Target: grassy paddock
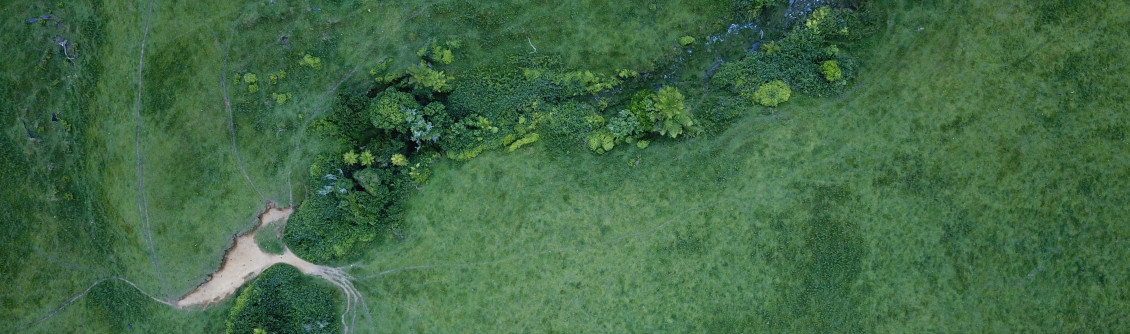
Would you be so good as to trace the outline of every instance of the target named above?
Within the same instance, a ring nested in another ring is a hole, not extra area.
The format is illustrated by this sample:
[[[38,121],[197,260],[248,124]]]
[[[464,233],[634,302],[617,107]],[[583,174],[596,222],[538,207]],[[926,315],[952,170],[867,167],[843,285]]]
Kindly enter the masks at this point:
[[[4,20],[3,46],[12,53],[3,65],[2,126],[4,138],[2,166],[14,176],[4,180],[3,240],[2,273],[11,288],[0,291],[0,322],[22,329],[100,279],[112,276],[124,277],[158,298],[176,298],[198,284],[217,266],[231,236],[250,227],[264,200],[292,203],[303,198],[302,176],[315,154],[336,148],[305,132],[305,126],[325,107],[339,81],[351,90],[368,84],[368,68],[386,56],[407,67],[428,39],[461,39],[465,46],[455,67],[467,69],[503,61],[508,54],[491,50],[520,50],[529,43],[512,28],[483,25],[478,32],[465,26],[527,14],[523,29],[536,29],[540,51],[567,57],[574,48],[584,49],[611,68],[645,66],[679,35],[709,28],[695,23],[720,11],[688,11],[689,2],[649,10],[657,15],[625,21],[624,14],[647,6],[638,4],[594,7],[585,15],[584,35],[562,30],[561,21],[549,28],[529,18],[557,9],[549,6],[525,13],[512,4],[495,9],[442,1],[418,1],[394,6],[367,1],[336,5],[318,2],[280,0],[271,5],[264,3],[168,3],[141,1],[48,4],[17,0],[2,5],[5,12],[32,17],[51,12],[66,23],[26,24],[23,16]],[[137,312],[147,315],[143,328],[160,328],[180,323],[213,323],[222,311],[186,314],[132,295],[119,283],[103,283],[90,291],[96,298],[83,298],[30,329],[34,331],[86,328],[120,331],[140,324],[103,317]],[[650,37],[626,41],[627,35],[601,34],[596,29],[625,22],[653,25],[668,19],[682,27],[644,30]],[[255,72],[266,82],[270,72],[285,70],[290,76],[253,93],[235,76]],[[78,56],[72,66],[51,38],[57,34],[70,40]],[[465,6],[480,7],[451,24],[436,24],[434,17],[458,15]],[[324,60],[321,68],[303,68],[296,63],[307,53]],[[646,52],[609,55],[610,45],[635,45]],[[292,93],[288,101],[279,105],[272,93]],[[553,41],[596,42],[595,46],[557,44]],[[233,119],[236,147],[233,151],[228,118]],[[225,92],[233,106],[230,117],[223,103]],[[24,123],[37,139],[28,140]],[[138,108],[138,79],[143,83]],[[569,67],[584,63],[574,58]]]
[[[769,116],[756,107],[722,136],[677,142],[660,141],[645,150],[619,149],[601,156],[547,157],[535,147],[508,154],[491,153],[464,164],[439,163],[430,183],[412,197],[403,241],[377,247],[355,271],[371,311],[364,324],[376,331],[704,331],[708,332],[949,331],[1116,331],[1127,328],[1127,231],[1119,223],[1127,214],[1127,88],[1122,50],[1127,49],[1130,9],[1123,2],[891,1],[874,3],[889,12],[861,82],[844,97],[832,100],[796,97]],[[432,38],[463,40],[451,72],[502,63],[509,55],[542,52],[561,56],[564,67],[646,70],[683,35],[699,36],[723,29],[725,6],[703,1],[670,2],[656,6],[582,1],[524,6],[443,1],[325,3],[280,1],[244,3],[156,3],[147,21],[148,1],[49,5],[17,0],[0,5],[4,12],[34,17],[49,12],[66,19],[66,25],[25,24],[23,17],[2,21],[4,50],[11,50],[0,77],[0,168],[5,169],[0,256],[0,323],[22,329],[102,278],[120,275],[160,298],[186,293],[217,266],[232,234],[248,229],[265,198],[285,203],[303,197],[302,177],[315,153],[337,149],[304,131],[339,82],[352,91],[367,86],[369,67],[388,56],[400,67],[414,64],[415,50]],[[120,281],[109,281],[29,331],[220,330],[231,301],[202,312],[177,311],[154,302]],[[254,93],[234,76],[255,72],[261,81],[283,69],[289,76]],[[163,284],[154,268],[137,202],[143,197]],[[79,58],[70,66],[51,38],[57,34],[76,42]],[[145,39],[140,138],[135,104],[142,35]],[[232,104],[237,158],[223,101],[225,91]],[[699,69],[682,68],[695,82],[712,60],[697,59]],[[306,53],[323,60],[318,69],[297,65]],[[143,192],[139,192],[137,148],[141,148]],[[272,93],[292,93],[292,99],[279,105]],[[585,9],[575,16],[548,15],[572,8]]]
[[[1118,221],[1127,214],[1127,85],[1115,74],[1128,72],[1115,51],[1126,47],[1125,21],[1130,8],[1115,1],[1054,7],[1018,2],[880,2],[875,5],[891,8],[880,42],[860,83],[848,96],[833,100],[796,99],[767,117],[754,110],[721,137],[592,156],[549,158],[533,152],[488,155],[465,164],[438,166],[431,183],[412,199],[405,242],[376,249],[360,276],[408,267],[366,280],[360,285],[372,302],[375,331],[620,331],[800,331],[1101,331],[1125,328],[1130,297],[1124,288],[1127,233]]]

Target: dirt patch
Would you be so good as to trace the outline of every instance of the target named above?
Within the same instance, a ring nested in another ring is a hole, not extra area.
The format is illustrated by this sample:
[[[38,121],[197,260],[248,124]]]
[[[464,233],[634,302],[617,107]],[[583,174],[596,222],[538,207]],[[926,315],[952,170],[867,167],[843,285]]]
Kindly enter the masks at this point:
[[[269,204],[266,210],[259,215],[259,224],[251,231],[237,237],[232,247],[226,252],[220,269],[213,273],[207,281],[174,303],[177,308],[196,306],[207,307],[221,301],[234,293],[240,286],[253,279],[270,266],[279,263],[285,263],[295,267],[305,274],[319,276],[323,275],[321,267],[299,258],[284,246],[284,254],[270,254],[262,251],[255,240],[255,234],[262,228],[271,224],[285,224],[289,216],[293,212],[293,208],[278,208]]]

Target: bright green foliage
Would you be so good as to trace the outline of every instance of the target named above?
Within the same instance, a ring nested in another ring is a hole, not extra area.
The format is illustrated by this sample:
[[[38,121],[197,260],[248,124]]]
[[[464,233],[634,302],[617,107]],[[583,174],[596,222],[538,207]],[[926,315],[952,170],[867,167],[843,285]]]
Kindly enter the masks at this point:
[[[675,138],[693,125],[693,122],[685,106],[683,96],[676,87],[670,86],[664,86],[653,96],[654,104],[654,110],[648,114],[655,127],[655,131],[660,134]]]
[[[874,34],[876,28],[873,22],[875,19],[865,5],[862,11],[840,8],[831,8],[827,6],[823,6],[816,9],[808,18],[805,23],[805,29],[815,34],[836,42],[843,42],[855,40]]]
[[[392,165],[397,166],[404,167],[402,166],[407,166],[408,162],[406,157],[402,154],[397,153],[391,156],[390,160],[392,164]]]
[[[368,109],[369,119],[372,125],[377,129],[388,130],[404,133],[409,132],[408,123],[408,111],[423,109],[411,94],[398,91],[394,87],[389,87],[383,92],[377,95],[373,100]]]
[[[249,93],[254,93],[258,92],[259,88],[257,83],[258,81],[257,75],[253,73],[248,73],[242,76],[244,83],[248,84],[248,89]]]
[[[449,41],[441,45],[437,43],[435,39],[431,39],[426,45],[417,51],[417,55],[422,59],[446,65],[451,64],[454,60],[453,50],[458,48],[461,43],[457,41]]]
[[[279,79],[279,77],[275,74],[269,74],[269,80],[270,84],[277,84]]]
[[[636,142],[636,144],[637,148],[641,149],[645,149],[649,146],[650,142],[651,141],[645,140],[640,140]]]
[[[226,333],[235,334],[266,332],[267,333],[337,333],[341,331],[334,294],[334,289],[303,274],[292,266],[279,264],[267,269],[241,291],[230,311],[226,324]]]
[[[828,6],[821,6],[812,12],[808,17],[805,23],[805,27],[810,30],[816,34],[821,34],[820,26],[826,22],[830,16],[831,10]]]
[[[292,94],[290,93],[272,93],[273,100],[274,99],[277,103],[278,104],[283,104],[287,101],[292,98]]]
[[[371,154],[369,150],[363,150],[359,157],[359,161],[362,166],[370,166],[375,162],[375,158],[372,153]]]
[[[842,79],[843,76],[837,62],[833,60],[829,60],[822,63],[819,71],[823,74],[825,79],[832,82]]]
[[[343,162],[348,165],[356,165],[358,162],[358,158],[359,156],[355,151],[351,150],[343,154]]]
[[[690,129],[694,124],[684,103],[685,99],[675,86],[663,86],[658,92],[642,91],[635,94],[631,102],[627,113],[622,112],[614,123],[608,128],[614,133],[624,137],[616,137],[622,139],[635,139],[641,135],[643,131],[649,131],[674,138]],[[624,118],[630,114],[635,116],[637,122],[632,122]],[[630,129],[632,125],[638,124],[636,129]]]
[[[780,52],[782,48],[776,41],[770,41],[765,43],[760,46],[761,51],[768,55],[774,55]]]
[[[637,77],[639,74],[638,72],[633,70],[627,69],[620,69],[618,72],[617,76],[622,79],[629,79]]]
[[[695,42],[695,38],[691,36],[683,36],[678,39],[679,44],[683,46],[688,46],[694,43]]]
[[[615,139],[612,134],[606,130],[591,133],[588,138],[588,144],[590,149],[595,153],[602,154],[614,148],[615,144]]]
[[[408,78],[407,83],[411,85],[418,90],[429,89],[435,92],[450,92],[452,88],[450,81],[454,80],[453,76],[445,74],[443,71],[434,70],[425,63],[422,62],[416,66],[410,67],[407,71]]]
[[[634,94],[629,104],[629,112],[636,117],[639,124],[638,128],[642,131],[649,131],[654,128],[654,124],[649,114],[655,110],[653,95],[654,93],[645,89]]]
[[[533,143],[539,140],[540,138],[539,134],[535,133],[530,133],[524,137],[515,141],[509,145],[508,150],[510,152],[512,152],[523,146],[527,144]]]
[[[444,64],[451,64],[454,59],[451,49],[441,49],[437,46],[434,51],[436,56],[435,60],[436,60]]]
[[[779,80],[775,80],[760,86],[753,94],[753,100],[759,104],[771,107],[775,107],[781,103],[788,101],[791,94],[791,90],[787,84]]]
[[[321,59],[317,57],[313,57],[313,56],[309,54],[305,54],[305,56],[299,61],[299,65],[308,67],[316,69],[320,68],[322,64]]]

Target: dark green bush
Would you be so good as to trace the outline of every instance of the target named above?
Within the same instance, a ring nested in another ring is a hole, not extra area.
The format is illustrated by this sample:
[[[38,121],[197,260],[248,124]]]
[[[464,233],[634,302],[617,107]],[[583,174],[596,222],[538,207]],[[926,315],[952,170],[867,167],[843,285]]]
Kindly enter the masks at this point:
[[[830,44],[823,38],[807,29],[795,29],[782,39],[774,44],[778,49],[762,47],[768,52],[751,52],[739,61],[722,64],[712,79],[714,84],[727,88],[735,93],[752,96],[752,92],[765,83],[776,80],[782,80],[796,91],[813,96],[832,96],[840,94],[845,87],[844,82],[849,82],[854,79],[855,69],[855,62],[848,54],[838,47]],[[821,72],[820,65],[829,60],[837,61],[843,77],[843,81],[829,82]]]
[[[588,133],[594,130],[591,123],[586,122],[586,118],[599,116],[591,105],[573,101],[550,107],[548,112],[546,112],[540,125],[542,129],[544,146],[551,156],[564,156],[585,148]]]
[[[305,276],[297,269],[289,265],[279,264],[267,269],[241,291],[230,311],[227,321],[226,333],[235,334],[253,333],[256,329],[271,333],[338,333],[342,331],[337,312],[333,289],[323,284],[317,284],[312,277]]]
[[[357,256],[363,247],[373,241],[384,231],[403,220],[403,205],[410,182],[408,176],[398,169],[375,167],[361,169],[357,166],[347,166],[338,161],[335,166],[318,168],[330,172],[311,179],[308,184],[314,187],[289,220],[284,236],[286,243],[297,255],[314,263],[333,263]],[[331,159],[318,159],[323,164],[328,164]]]

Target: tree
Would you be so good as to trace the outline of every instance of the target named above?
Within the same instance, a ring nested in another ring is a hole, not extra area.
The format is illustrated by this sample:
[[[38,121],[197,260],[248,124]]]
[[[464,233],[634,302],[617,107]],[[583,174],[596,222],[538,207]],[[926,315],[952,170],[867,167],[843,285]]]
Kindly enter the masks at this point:
[[[653,103],[654,110],[650,113],[650,117],[653,122],[656,131],[661,135],[665,135],[675,138],[693,125],[692,119],[686,109],[683,96],[676,87],[668,86],[663,86],[653,97],[654,105]]]
[[[427,142],[436,143],[444,130],[450,128],[452,123],[444,105],[439,102],[431,102],[421,111],[414,109],[409,109],[406,114],[408,126],[413,140],[418,144],[422,142]]]
[[[367,149],[360,154],[360,163],[364,166],[370,166],[375,162],[375,158]]]
[[[402,154],[397,153],[397,154],[392,155],[391,159],[391,163],[396,166],[407,166],[408,162],[406,157]]]
[[[335,291],[328,286],[316,284],[311,277],[305,275],[291,265],[279,264],[267,269],[241,291],[230,311],[226,323],[226,333],[254,333],[259,332],[282,333],[341,333],[340,321],[336,321],[338,312],[334,298]]]
[[[408,133],[408,111],[421,109],[420,105],[411,94],[398,91],[394,88],[390,87],[373,99],[368,111],[368,115],[373,126],[378,129],[386,130],[390,130],[402,133]]]
[[[785,102],[790,98],[791,90],[787,84],[780,80],[775,80],[761,85],[753,94],[754,101],[764,106],[775,107],[781,103]]]
[[[838,64],[835,60],[830,60],[822,62],[820,69],[821,74],[823,74],[825,79],[830,82],[833,82],[842,79],[843,75],[841,70]]]
[[[356,165],[358,162],[358,154],[351,150],[343,154],[343,161],[348,165]]]
[[[602,154],[614,148],[615,144],[613,135],[606,130],[591,133],[588,139],[588,143],[591,150],[599,154]]]
[[[447,75],[442,71],[438,71],[431,69],[426,63],[422,62],[416,66],[409,68],[407,72],[408,76],[407,82],[412,85],[416,89],[429,89],[433,91],[442,93],[451,91],[452,87],[449,82],[454,79],[451,75]]]

